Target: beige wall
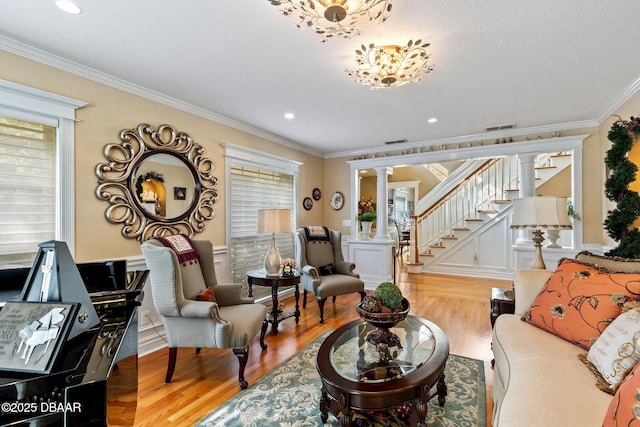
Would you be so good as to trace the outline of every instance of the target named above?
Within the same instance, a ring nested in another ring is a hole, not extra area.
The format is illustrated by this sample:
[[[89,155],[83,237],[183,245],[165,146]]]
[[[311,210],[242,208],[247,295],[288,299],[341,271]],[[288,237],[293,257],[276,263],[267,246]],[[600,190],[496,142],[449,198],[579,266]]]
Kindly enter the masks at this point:
[[[97,182],[94,170],[96,164],[105,160],[101,150],[106,144],[117,142],[120,130],[134,127],[143,122],[156,126],[166,123],[188,133],[197,142],[205,147],[206,155],[213,160],[219,181],[219,199],[215,216],[197,237],[211,240],[215,246],[225,245],[226,202],[223,149],[220,142],[229,142],[263,151],[304,163],[299,172],[299,203],[317,187],[322,191],[322,197],[309,212],[298,206],[298,225],[323,224],[349,234],[349,227],[342,227],[342,221],[350,218],[350,167],[346,162],[349,158],[323,159],[176,109],[74,75],[0,50],[0,78],[9,81],[84,101],[90,104],[77,112],[76,143],[76,212],[76,259],[80,262],[90,260],[121,257],[140,254],[138,242],[121,236],[119,226],[108,223],[103,216],[108,203],[97,200],[94,193]],[[583,155],[583,199],[584,243],[610,243],[601,225],[610,205],[603,195],[605,174],[603,160],[610,143],[606,135],[616,117],[609,117],[598,127],[561,132],[563,136],[586,133],[592,135],[585,140]],[[640,115],[640,94],[636,94],[614,113],[625,119]],[[328,202],[334,191],[341,191],[346,198],[342,210],[333,210]]]
[[[322,159],[229,127],[128,93],[0,50],[0,78],[16,83],[84,101],[90,104],[76,112],[78,121],[75,126],[75,168],[76,222],[75,233],[76,261],[81,262],[93,260],[140,255],[139,241],[123,238],[120,233],[120,226],[108,223],[103,216],[108,203],[98,200],[95,195],[97,180],[95,173],[96,164],[105,161],[103,149],[106,144],[119,142],[119,133],[122,129],[134,127],[141,123],[148,123],[155,127],[161,124],[170,124],[178,130],[186,132],[198,143],[205,147],[205,155],[213,160],[215,167],[215,174],[219,180],[219,197],[214,218],[206,223],[206,229],[197,237],[211,240],[215,246],[226,245],[225,225],[226,221],[225,166],[221,142],[229,142],[270,153],[303,163],[299,176],[299,202],[317,186],[324,192],[320,204],[309,211],[298,206],[298,220],[299,224],[322,223],[324,213],[321,205],[328,204],[328,194],[322,186],[324,172]]]

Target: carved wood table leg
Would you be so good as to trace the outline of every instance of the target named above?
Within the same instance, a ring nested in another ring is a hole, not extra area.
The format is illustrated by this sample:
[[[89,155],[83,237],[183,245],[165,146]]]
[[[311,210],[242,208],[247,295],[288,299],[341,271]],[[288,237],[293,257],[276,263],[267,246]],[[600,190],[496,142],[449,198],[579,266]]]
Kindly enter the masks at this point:
[[[445,381],[445,374],[443,373],[439,379],[437,384],[438,398],[438,402],[440,407],[444,406],[446,397],[448,392],[447,387]]]
[[[320,402],[319,403],[321,415],[320,416],[323,423],[324,424],[326,424],[328,417],[329,402],[326,390],[325,391],[324,386],[322,389]]]

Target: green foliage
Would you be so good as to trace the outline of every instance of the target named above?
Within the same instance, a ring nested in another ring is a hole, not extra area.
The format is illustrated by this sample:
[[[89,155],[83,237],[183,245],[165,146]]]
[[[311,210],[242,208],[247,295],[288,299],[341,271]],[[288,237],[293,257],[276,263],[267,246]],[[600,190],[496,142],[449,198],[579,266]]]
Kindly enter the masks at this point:
[[[616,208],[609,211],[603,225],[611,238],[619,242],[619,246],[606,254],[634,258],[640,257],[640,232],[631,226],[640,215],[640,195],[636,192],[629,189],[629,185],[636,179],[637,166],[628,159],[628,154],[634,143],[631,131],[636,135],[638,120],[632,117],[629,122],[619,121],[614,124],[609,132],[608,137],[612,144],[605,157],[605,163],[609,171],[609,175],[605,183],[605,194],[608,199],[616,203]]]
[[[371,222],[375,221],[377,216],[375,212],[368,211],[359,215],[358,218],[360,221]]]
[[[380,299],[383,305],[387,306],[392,310],[396,310],[402,307],[403,296],[399,288],[395,285],[389,282],[383,282],[377,286],[374,292],[374,296]]]

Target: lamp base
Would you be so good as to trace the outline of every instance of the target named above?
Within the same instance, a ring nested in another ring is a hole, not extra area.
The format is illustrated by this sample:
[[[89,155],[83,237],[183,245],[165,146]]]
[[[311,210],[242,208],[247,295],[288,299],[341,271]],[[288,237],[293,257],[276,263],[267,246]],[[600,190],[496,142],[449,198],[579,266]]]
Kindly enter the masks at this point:
[[[535,250],[534,257],[531,266],[532,269],[546,269],[546,266],[542,257],[541,244],[545,239],[542,235],[542,230],[536,230],[532,232],[533,234],[532,240],[535,244],[534,243]]]
[[[275,243],[275,233],[272,234],[271,246],[264,260],[264,264],[267,275],[272,276],[279,276],[281,259]]]

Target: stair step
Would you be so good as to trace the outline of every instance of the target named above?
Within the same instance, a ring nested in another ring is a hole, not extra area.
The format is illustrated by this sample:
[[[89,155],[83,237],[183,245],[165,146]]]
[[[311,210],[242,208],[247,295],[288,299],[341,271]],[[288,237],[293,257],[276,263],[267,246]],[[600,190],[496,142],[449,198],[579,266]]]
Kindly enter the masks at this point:
[[[444,240],[458,240],[458,238],[454,236],[445,236],[441,238]]]
[[[478,209],[478,213],[497,213],[498,211],[494,209]]]
[[[508,199],[494,199],[496,200],[491,200],[492,203],[497,204],[508,204],[512,202],[512,200]]]
[[[479,218],[466,218],[465,221],[478,222],[480,222],[485,221],[483,219]]]
[[[542,166],[540,167],[536,167],[533,169],[537,170],[552,169],[558,168],[555,166]]]
[[[569,154],[562,154],[550,155],[549,157],[553,158],[556,157],[571,157],[571,156],[570,152]]]
[[[506,189],[503,191],[508,192],[519,192],[519,189],[515,188],[516,189]]]
[[[470,231],[470,228],[462,227],[458,227],[460,228],[452,228],[453,231]]]
[[[420,253],[419,256],[433,257],[434,255],[435,254],[427,253]]]
[[[429,248],[436,249],[443,249],[447,247],[440,245],[439,245],[430,245]]]

